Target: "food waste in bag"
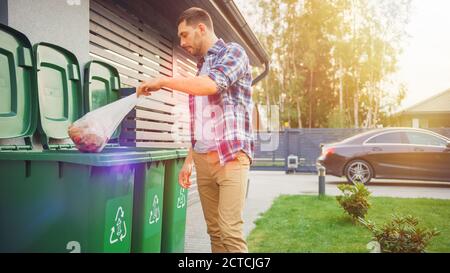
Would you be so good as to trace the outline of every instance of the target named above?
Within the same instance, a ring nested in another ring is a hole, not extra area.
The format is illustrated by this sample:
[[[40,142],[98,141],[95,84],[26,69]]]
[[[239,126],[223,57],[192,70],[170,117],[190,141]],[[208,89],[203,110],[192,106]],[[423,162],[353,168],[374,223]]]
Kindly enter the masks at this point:
[[[68,127],[68,134],[74,143],[76,148],[81,151],[84,152],[96,153],[101,152],[108,142],[121,122],[126,116],[137,104],[139,99],[135,93],[131,95],[92,111],[88,113]]]
[[[76,148],[81,151],[86,152],[100,152],[103,148],[109,141],[109,137],[105,134],[105,130],[102,125],[97,122],[92,118],[87,118],[81,119],[76,122],[68,128],[68,132],[70,137],[74,143]]]

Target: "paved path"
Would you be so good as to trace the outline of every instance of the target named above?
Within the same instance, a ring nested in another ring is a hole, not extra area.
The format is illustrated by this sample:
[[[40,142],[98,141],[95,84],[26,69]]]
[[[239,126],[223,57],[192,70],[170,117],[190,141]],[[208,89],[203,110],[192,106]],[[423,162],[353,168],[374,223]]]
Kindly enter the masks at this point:
[[[281,194],[289,194],[314,195],[318,193],[318,180],[316,175],[310,174],[295,174],[287,175],[283,172],[271,171],[252,171],[250,174],[250,184],[248,196],[244,213],[244,232],[247,237],[254,227],[254,222],[258,217],[262,213],[269,209],[274,199]],[[391,197],[414,198],[418,197],[444,199],[450,199],[450,183],[423,182],[417,181],[381,180],[375,180],[370,183],[369,189],[373,196],[386,196]],[[209,238],[206,232],[206,225],[204,220],[200,202],[192,202],[187,211],[187,219],[185,249],[186,253],[210,252]],[[336,188],[338,184],[345,182],[345,179],[328,176],[326,178],[326,195],[337,195],[341,192]]]

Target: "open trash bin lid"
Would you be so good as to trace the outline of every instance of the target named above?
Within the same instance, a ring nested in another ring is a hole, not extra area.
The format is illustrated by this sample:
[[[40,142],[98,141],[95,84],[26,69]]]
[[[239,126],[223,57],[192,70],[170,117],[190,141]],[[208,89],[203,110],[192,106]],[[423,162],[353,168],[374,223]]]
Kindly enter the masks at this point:
[[[0,140],[21,138],[20,144],[16,142],[15,145],[6,145],[0,143],[1,149],[31,149],[31,143],[30,139],[35,131],[37,123],[37,110],[36,73],[32,47],[30,42],[25,35],[7,26],[0,24],[0,129]],[[22,139],[26,139],[24,144]]]
[[[44,147],[48,149],[58,148],[62,144],[72,144],[67,132],[67,127],[82,116],[82,90],[80,77],[79,64],[75,55],[67,50],[59,46],[47,43],[40,43],[34,46],[35,58],[36,56],[38,94],[40,115],[38,127],[41,137],[41,141]],[[55,139],[58,144],[55,144],[51,141]]]
[[[118,70],[114,67],[106,63],[98,61],[92,61],[85,65],[84,84],[84,112],[85,114],[91,111],[111,103],[119,99],[120,97],[119,91],[120,87],[120,76]],[[117,141],[120,134],[120,125],[110,139]]]

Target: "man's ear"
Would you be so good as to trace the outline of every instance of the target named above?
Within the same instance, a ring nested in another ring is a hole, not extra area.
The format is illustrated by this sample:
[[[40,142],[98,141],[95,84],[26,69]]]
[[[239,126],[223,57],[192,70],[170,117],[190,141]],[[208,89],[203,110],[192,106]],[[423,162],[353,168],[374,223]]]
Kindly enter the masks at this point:
[[[201,33],[205,33],[207,30],[207,26],[203,23],[199,23],[198,25],[198,29],[199,28]]]

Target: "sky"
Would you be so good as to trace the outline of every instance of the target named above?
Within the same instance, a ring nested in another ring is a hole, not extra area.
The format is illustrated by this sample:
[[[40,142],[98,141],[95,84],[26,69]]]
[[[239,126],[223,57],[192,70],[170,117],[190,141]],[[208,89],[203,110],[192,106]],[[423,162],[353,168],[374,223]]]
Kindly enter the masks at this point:
[[[405,84],[408,90],[405,100],[402,103],[401,108],[407,107],[424,100],[427,98],[442,92],[450,88],[450,0],[413,0],[410,22],[407,27],[407,31],[410,36],[404,43],[403,52],[399,59],[399,70],[397,74],[392,77],[394,81],[394,85]],[[253,17],[246,14],[248,1],[244,0],[235,0],[235,1],[250,26],[257,27],[257,23],[254,16]]]
[[[450,88],[450,1],[446,0],[413,0],[413,7],[411,15],[411,20],[407,28],[407,30],[411,36],[405,45],[404,52],[400,58],[399,67],[400,68],[397,76],[398,81],[404,82],[408,88],[408,92],[402,106],[408,107],[429,97],[442,92]]]

